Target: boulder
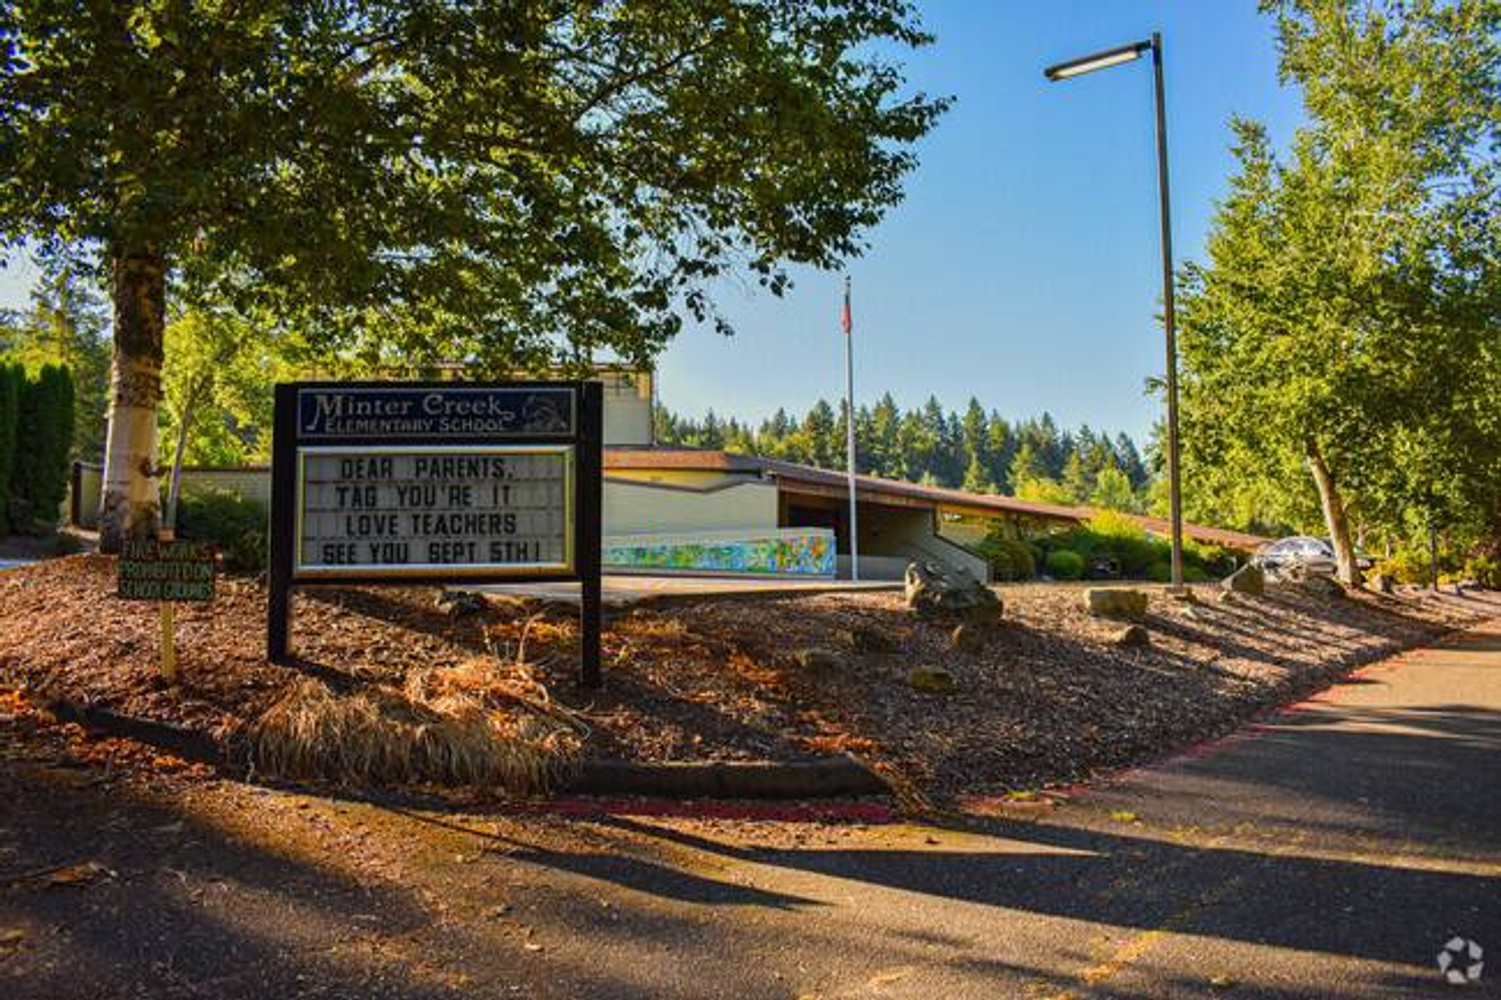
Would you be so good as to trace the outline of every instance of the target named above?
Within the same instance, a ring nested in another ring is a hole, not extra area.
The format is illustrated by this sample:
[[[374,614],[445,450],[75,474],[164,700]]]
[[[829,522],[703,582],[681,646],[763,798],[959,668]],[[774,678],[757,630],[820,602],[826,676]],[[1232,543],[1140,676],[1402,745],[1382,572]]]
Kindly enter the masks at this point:
[[[1266,581],[1266,574],[1260,566],[1253,563],[1248,563],[1223,580],[1222,585],[1227,591],[1254,596],[1260,596],[1264,593]]]
[[[847,636],[849,644],[855,652],[865,654],[884,654],[896,652],[898,646],[897,641],[887,633],[874,627],[861,625],[850,628]]]
[[[927,561],[909,563],[905,576],[905,594],[907,605],[918,617],[928,620],[957,620],[969,624],[992,624],[1002,619],[1003,607],[1000,598],[966,570]]]
[[[1147,606],[1147,595],[1143,592],[1122,588],[1089,588],[1084,593],[1084,604],[1091,614],[1114,618],[1135,619],[1144,616]]]
[[[955,686],[953,676],[949,671],[936,667],[918,667],[913,669],[909,677],[909,684],[912,689],[920,693],[937,695],[951,693]]]
[[[487,599],[481,594],[459,590],[443,590],[435,600],[435,606],[452,617],[460,617],[484,612],[489,606]]]
[[[794,660],[802,669],[814,672],[822,672],[837,669],[842,663],[842,658],[835,652],[820,648],[804,648],[796,651],[793,655]]]
[[[1131,624],[1119,631],[1113,638],[1112,643],[1118,647],[1135,648],[1150,646],[1150,635],[1147,629],[1139,624]]]
[[[1308,574],[1300,581],[1299,586],[1308,593],[1323,597],[1331,598],[1344,597],[1346,593],[1342,585],[1331,577],[1319,574]]]
[[[985,626],[974,624],[962,623],[955,627],[951,635],[951,646],[956,650],[967,652],[976,652],[984,647],[988,630]]]

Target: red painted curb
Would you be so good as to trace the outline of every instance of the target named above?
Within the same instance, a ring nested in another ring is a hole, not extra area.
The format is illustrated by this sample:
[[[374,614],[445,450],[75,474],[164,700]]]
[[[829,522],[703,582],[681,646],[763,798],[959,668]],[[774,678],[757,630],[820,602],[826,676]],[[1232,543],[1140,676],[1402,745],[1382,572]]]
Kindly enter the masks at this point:
[[[573,818],[617,816],[739,820],[763,822],[812,822],[881,825],[897,822],[898,816],[891,806],[878,803],[773,803],[753,801],[713,800],[676,800],[645,798],[613,798],[568,797],[528,803],[503,803],[488,807],[483,812],[505,815],[555,815]]]

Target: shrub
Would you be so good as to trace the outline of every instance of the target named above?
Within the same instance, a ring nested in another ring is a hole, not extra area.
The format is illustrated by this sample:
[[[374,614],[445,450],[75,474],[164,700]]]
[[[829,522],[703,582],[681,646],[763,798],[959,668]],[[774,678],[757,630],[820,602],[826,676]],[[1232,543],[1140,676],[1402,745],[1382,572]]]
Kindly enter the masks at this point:
[[[268,516],[264,505],[231,492],[217,489],[204,489],[185,494],[180,498],[177,514],[177,535],[181,538],[215,543],[223,555],[226,568],[253,571],[263,570],[267,566],[268,546]]]
[[[1033,579],[1036,574],[1036,561],[1031,547],[1021,540],[993,532],[977,546],[978,552],[990,562],[995,579],[1002,582],[1011,582]]]
[[[1235,553],[1228,549],[1211,544],[1186,540],[1184,545],[1185,571],[1186,578],[1190,568],[1197,570],[1204,579],[1213,578],[1222,578],[1234,572],[1240,563]]]
[[[1431,582],[1433,565],[1429,551],[1424,547],[1400,548],[1390,556],[1380,561],[1373,567],[1373,571],[1401,583],[1423,585]],[[1462,571],[1463,564],[1456,552],[1440,551],[1438,569],[1441,577],[1446,573],[1457,573]]]
[[[1417,584],[1427,582],[1430,578],[1429,562],[1426,557],[1411,550],[1399,550],[1391,556],[1377,562],[1372,569],[1373,573],[1380,575],[1399,583],[1408,584]]]
[[[1110,567],[1099,575],[1140,578],[1151,563],[1169,550],[1166,542],[1150,537],[1142,527],[1125,515],[1112,511],[1101,511],[1088,521],[1050,539],[1056,546],[1080,554],[1088,567]]]
[[[1048,553],[1046,560],[1046,565],[1049,575],[1056,579],[1065,580],[1077,580],[1083,575],[1085,564],[1085,558],[1078,553],[1068,549],[1057,549]]]
[[[1464,576],[1473,579],[1485,588],[1496,590],[1501,588],[1501,561],[1486,554],[1472,555],[1467,561]]]

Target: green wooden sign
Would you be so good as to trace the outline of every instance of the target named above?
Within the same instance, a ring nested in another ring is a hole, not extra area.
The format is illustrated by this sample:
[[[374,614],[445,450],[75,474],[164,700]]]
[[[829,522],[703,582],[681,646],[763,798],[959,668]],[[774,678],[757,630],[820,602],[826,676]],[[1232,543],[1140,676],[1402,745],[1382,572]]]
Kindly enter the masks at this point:
[[[162,541],[142,539],[124,541],[118,563],[117,594],[121,599],[178,602],[205,602],[214,600],[217,563],[213,546],[209,543],[186,541]]]

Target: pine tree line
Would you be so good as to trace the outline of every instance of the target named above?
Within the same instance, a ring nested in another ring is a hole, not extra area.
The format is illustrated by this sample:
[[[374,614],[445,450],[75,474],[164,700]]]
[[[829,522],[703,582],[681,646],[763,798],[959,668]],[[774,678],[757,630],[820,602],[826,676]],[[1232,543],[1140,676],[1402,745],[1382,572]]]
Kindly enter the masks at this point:
[[[921,407],[903,411],[888,392],[873,407],[859,406],[855,420],[857,468],[860,472],[893,479],[1059,503],[1087,503],[1118,510],[1141,510],[1153,475],[1139,448],[1129,435],[1098,432],[1085,425],[1073,431],[1061,430],[1050,414],[1010,422],[972,397],[962,414],[947,409],[933,396]],[[684,418],[659,405],[654,416],[658,444],[708,448],[785,460],[833,470],[844,469],[846,432],[844,410],[820,398],[800,420],[780,408],[757,426],[710,412],[701,419]]]

